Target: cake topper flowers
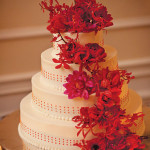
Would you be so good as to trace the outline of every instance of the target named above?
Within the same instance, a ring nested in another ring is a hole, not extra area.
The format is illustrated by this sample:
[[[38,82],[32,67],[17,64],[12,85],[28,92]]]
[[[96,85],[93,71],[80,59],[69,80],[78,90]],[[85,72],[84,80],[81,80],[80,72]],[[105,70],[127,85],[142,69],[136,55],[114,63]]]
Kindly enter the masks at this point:
[[[110,14],[108,14],[106,7],[101,4],[97,3],[96,4],[96,0],[74,0],[74,5],[69,6],[64,3],[62,5],[56,0],[55,1],[56,4],[54,6],[54,2],[53,0],[49,0],[49,3],[45,0],[40,4],[44,12],[45,9],[49,11],[49,20],[48,22],[49,24],[47,28],[51,33],[71,32],[89,32],[94,31],[96,32],[105,28],[106,27],[113,25],[112,20],[112,18]]]

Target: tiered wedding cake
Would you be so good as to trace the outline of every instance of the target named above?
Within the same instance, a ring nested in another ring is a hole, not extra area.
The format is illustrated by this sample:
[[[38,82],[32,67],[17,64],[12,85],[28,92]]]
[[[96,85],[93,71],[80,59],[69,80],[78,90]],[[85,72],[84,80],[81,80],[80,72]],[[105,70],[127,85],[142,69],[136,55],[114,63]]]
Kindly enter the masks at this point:
[[[21,101],[20,108],[20,116],[19,133],[24,143],[24,149],[29,149],[33,150],[37,149],[70,150],[76,150],[80,149],[79,144],[83,138],[81,133],[77,136],[78,129],[75,127],[77,123],[71,119],[75,116],[80,116],[81,108],[89,108],[94,106],[97,102],[97,98],[94,92],[90,94],[86,101],[84,96],[75,96],[71,99],[68,98],[67,94],[63,94],[66,89],[65,85],[68,81],[67,77],[72,76],[69,74],[76,74],[75,70],[79,70],[80,65],[76,63],[69,63],[70,68],[66,69],[62,66],[58,69],[56,69],[58,65],[54,60],[59,60],[59,55],[57,55],[60,51],[60,44],[67,44],[63,41],[69,41],[69,37],[74,40],[78,36],[77,40],[76,42],[83,46],[89,43],[93,43],[98,44],[105,49],[107,55],[104,59],[104,61],[99,62],[99,70],[108,69],[109,71],[113,71],[118,69],[117,55],[117,51],[110,46],[104,45],[103,35],[103,31],[101,30],[97,32],[93,31],[86,33],[61,33],[57,40],[53,42],[53,47],[45,51],[41,55],[41,72],[35,74],[32,78],[32,92],[28,95]],[[132,114],[142,112],[142,100],[140,96],[134,91],[128,88],[127,80],[124,80],[122,84],[121,91],[119,96],[120,100],[120,105],[121,109],[126,109],[126,114],[129,114],[131,119]],[[142,135],[144,131],[144,126],[143,119],[139,118],[135,122],[136,124],[129,127],[131,131],[139,135]],[[91,131],[85,136],[85,140],[90,140],[95,138],[95,136]],[[90,73],[84,68],[83,70],[90,76]],[[126,124],[126,120],[122,119],[123,124]],[[54,38],[58,36],[57,34],[54,34]],[[98,128],[94,130],[97,131],[101,130]],[[73,145],[75,144],[79,147]],[[71,85],[70,88],[71,91]]]

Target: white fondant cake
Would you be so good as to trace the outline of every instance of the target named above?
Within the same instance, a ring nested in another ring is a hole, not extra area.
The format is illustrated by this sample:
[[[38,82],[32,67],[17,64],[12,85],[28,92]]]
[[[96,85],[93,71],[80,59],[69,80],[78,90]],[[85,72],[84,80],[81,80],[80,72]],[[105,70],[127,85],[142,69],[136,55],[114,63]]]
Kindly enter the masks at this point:
[[[32,93],[31,93],[23,99],[20,105],[20,116],[19,133],[24,142],[24,148],[30,147],[30,149],[49,149],[71,150],[78,150],[78,147],[73,146],[74,143],[79,143],[82,138],[81,136],[77,136],[77,130],[75,127],[76,123],[72,122],[72,118],[80,113],[80,108],[93,106],[96,102],[96,97],[94,94],[90,96],[88,100],[85,100],[81,98],[69,99],[67,95],[63,94],[64,90],[63,84],[66,82],[66,77],[74,71],[72,70],[78,70],[79,66],[76,64],[70,64],[71,68],[72,69],[66,70],[63,67],[59,69],[55,69],[56,64],[52,60],[52,58],[57,58],[57,51],[59,51],[57,44],[55,43],[53,48],[48,49],[41,54],[41,73],[38,73],[32,77]],[[120,95],[121,103],[121,107],[126,110],[126,114],[131,114],[139,112],[142,112],[142,100],[140,96],[134,91],[128,88],[127,82],[123,82],[122,91]],[[109,46],[104,46],[107,54],[105,61],[100,63],[100,69],[108,67],[110,70],[114,70],[118,68],[117,53],[115,49]],[[99,43],[99,38],[101,42],[103,40],[102,33],[97,32],[98,36],[92,33],[82,33],[82,36],[79,36],[79,40],[81,44],[83,44],[95,42]],[[137,120],[137,126],[132,126],[131,129],[132,131],[138,133],[136,134],[142,135],[144,131],[144,124],[142,120]],[[89,133],[86,139],[90,139],[94,136]]]

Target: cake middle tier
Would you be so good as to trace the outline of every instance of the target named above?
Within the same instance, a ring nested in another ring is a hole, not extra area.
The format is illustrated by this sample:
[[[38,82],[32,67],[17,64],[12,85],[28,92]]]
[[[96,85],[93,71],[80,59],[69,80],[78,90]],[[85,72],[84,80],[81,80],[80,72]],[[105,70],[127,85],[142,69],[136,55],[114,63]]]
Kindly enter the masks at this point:
[[[51,54],[53,50],[53,48],[51,48],[45,51],[41,54],[41,73],[42,75],[40,81],[47,86],[49,86],[49,88],[56,89],[57,91],[64,92],[65,88],[64,90],[63,84],[66,83],[66,77],[68,77],[68,75],[73,73],[74,70],[79,70],[79,65],[77,64],[70,64],[70,69],[65,69],[62,67],[59,69],[55,69],[56,66],[60,64],[58,63],[54,63],[52,60],[53,58]],[[101,62],[99,63],[100,69],[107,68],[108,66],[109,70],[114,70],[118,69],[117,52],[115,49],[109,46],[104,46],[106,53],[107,53],[107,57],[105,58],[105,62]],[[86,71],[88,75],[89,73],[89,72],[85,70],[83,71]]]
[[[78,97],[74,99],[68,99],[68,95],[63,94],[63,92],[57,91],[57,90],[53,88],[49,88],[49,87],[42,83],[40,79],[41,75],[42,74],[38,73],[32,77],[32,106],[41,112],[45,115],[47,115],[47,116],[59,119],[70,120],[75,116],[80,114],[80,108],[83,107],[89,107],[93,106],[96,102],[97,98],[96,98],[95,94],[90,95],[88,100],[84,100],[83,98]],[[125,81],[122,87],[122,92],[120,96],[121,102],[121,107],[124,108],[125,108],[129,100],[128,86]]]

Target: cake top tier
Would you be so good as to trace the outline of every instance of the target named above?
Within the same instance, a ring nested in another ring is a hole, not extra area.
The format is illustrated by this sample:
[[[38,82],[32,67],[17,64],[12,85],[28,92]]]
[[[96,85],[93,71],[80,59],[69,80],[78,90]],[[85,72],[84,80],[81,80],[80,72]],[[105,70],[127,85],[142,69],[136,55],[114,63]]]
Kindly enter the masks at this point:
[[[89,32],[94,31],[96,32],[105,28],[106,27],[113,25],[111,15],[107,13],[107,8],[101,4],[96,2],[96,0],[74,0],[74,4],[70,5],[72,6],[66,5],[64,2],[62,6],[57,0],[49,0],[49,2],[48,2],[45,0],[43,0],[41,3],[41,7],[43,8],[43,12],[45,9],[49,11],[49,20],[48,22],[49,24],[47,28],[51,33],[70,32]],[[55,6],[54,4],[55,1]]]

